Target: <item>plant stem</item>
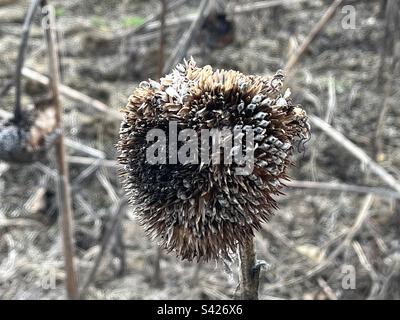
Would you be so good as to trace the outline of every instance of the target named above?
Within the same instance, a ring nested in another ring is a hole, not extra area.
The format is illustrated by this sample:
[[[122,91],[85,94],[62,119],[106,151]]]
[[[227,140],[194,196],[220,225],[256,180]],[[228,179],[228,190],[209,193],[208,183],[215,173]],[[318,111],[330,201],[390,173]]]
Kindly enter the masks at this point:
[[[188,30],[184,33],[171,56],[169,58],[164,66],[163,73],[169,72],[172,68],[182,60],[185,56],[190,47],[191,42],[195,37],[198,31],[201,27],[204,20],[206,16],[205,13],[209,3],[209,0],[202,0],[199,5],[199,7],[196,19],[194,20]]]
[[[161,8],[159,17],[160,23],[160,28],[159,57],[158,72],[158,76],[160,79],[163,75],[163,70],[165,62],[165,23],[167,11],[167,0],[160,0]],[[154,276],[153,280],[156,287],[162,287],[164,283],[163,278],[161,267],[161,261],[163,253],[161,248],[158,245],[154,258]]]
[[[157,246],[155,255],[154,260],[154,276],[153,281],[155,286],[160,288],[161,287],[164,285],[163,272],[162,274],[161,265],[161,261],[163,253],[161,247]]]
[[[39,4],[39,0],[32,0],[23,24],[22,37],[21,44],[19,48],[18,59],[17,57],[16,76],[15,82],[16,86],[16,90],[14,114],[14,119],[15,123],[19,123],[22,117],[21,98],[22,87],[21,80],[21,71],[23,67],[24,62],[27,49],[28,41],[31,27],[34,15]]]
[[[256,254],[254,242],[254,238],[240,245],[239,244],[240,267],[240,279],[241,299],[246,300],[258,300],[258,296],[259,280],[260,269],[256,267]]]
[[[69,172],[66,160],[66,154],[64,141],[63,116],[63,112],[60,99],[59,86],[60,79],[59,72],[59,66],[57,45],[55,31],[55,21],[54,10],[47,5],[47,1],[42,1],[43,18],[48,20],[48,24],[45,28],[45,32],[49,58],[49,66],[50,82],[49,84],[56,111],[56,116],[57,126],[60,132],[60,136],[56,145],[56,155],[59,175],[58,180],[58,199],[60,214],[60,226],[62,233],[63,250],[66,276],[66,283],[67,295],[69,299],[79,299],[77,283],[77,278],[74,263],[73,221],[71,198],[69,179]]]
[[[166,18],[167,6],[166,0],[160,0],[161,4],[160,19],[160,25],[161,25],[160,30],[160,34],[159,55],[159,65],[158,74],[159,78],[161,78],[163,74],[164,63],[165,57],[164,58],[165,44],[165,22]]]
[[[335,0],[329,7],[318,22],[314,26],[301,45],[297,52],[290,57],[288,62],[285,68],[285,73],[288,78],[289,75],[307,50],[310,45],[313,41],[324,28],[333,17],[335,13],[338,8],[343,2],[343,0]]]

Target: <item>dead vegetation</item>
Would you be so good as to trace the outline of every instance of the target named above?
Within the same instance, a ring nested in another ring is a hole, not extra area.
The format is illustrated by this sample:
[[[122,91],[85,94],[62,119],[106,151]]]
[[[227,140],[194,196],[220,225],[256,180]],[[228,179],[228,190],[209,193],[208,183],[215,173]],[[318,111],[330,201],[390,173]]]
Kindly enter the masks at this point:
[[[120,118],[118,111],[136,84],[149,77],[157,78],[160,71],[160,43],[164,43],[164,60],[167,67],[171,58],[180,56],[176,44],[191,35],[187,54],[194,56],[199,65],[210,64],[217,68],[233,68],[249,74],[271,74],[301,53],[290,74],[289,85],[311,117],[313,134],[305,152],[298,156],[291,174],[296,180],[288,185],[285,196],[279,199],[279,211],[256,237],[257,256],[269,264],[260,274],[260,299],[400,299],[400,205],[399,198],[400,162],[399,63],[398,12],[398,1],[343,1],[306,47],[302,45],[333,1],[279,1],[280,5],[271,6],[275,1],[229,1],[226,18],[234,27],[234,40],[222,36],[222,27],[201,28],[195,36],[191,27],[198,16],[198,1],[167,1],[165,23],[161,21],[160,1],[52,1],[56,9],[60,50],[61,82],[59,89],[62,99],[74,218],[75,257],[81,297],[92,299],[229,299],[234,297],[239,275],[234,262],[221,265],[180,262],[171,254],[156,255],[157,247],[145,237],[132,212],[126,205],[117,174],[115,145]],[[65,297],[65,276],[61,239],[56,221],[59,215],[56,193],[57,173],[55,156],[50,152],[45,160],[25,165],[0,161],[0,299],[60,299]],[[14,110],[14,78],[22,25],[27,9],[25,1],[0,1],[0,118],[9,119]],[[46,94],[48,67],[46,43],[43,39],[39,15],[34,19],[24,68],[21,106],[27,106]],[[347,12],[341,9],[347,3],[355,8],[355,29],[345,29],[342,24]],[[345,289],[346,276],[354,271],[356,288]],[[155,282],[154,270],[158,265],[162,279]],[[160,24],[165,26],[160,39]]]

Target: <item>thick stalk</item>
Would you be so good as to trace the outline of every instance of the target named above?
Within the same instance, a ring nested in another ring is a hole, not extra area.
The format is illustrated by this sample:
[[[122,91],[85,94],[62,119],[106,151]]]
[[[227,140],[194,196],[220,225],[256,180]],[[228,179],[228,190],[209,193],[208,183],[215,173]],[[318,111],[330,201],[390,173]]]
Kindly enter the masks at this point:
[[[69,299],[78,299],[78,293],[77,280],[74,262],[73,225],[73,221],[68,167],[66,159],[66,154],[64,141],[63,116],[63,112],[60,99],[59,87],[60,79],[59,70],[58,51],[55,30],[55,22],[54,9],[47,5],[47,1],[42,1],[43,19],[47,19],[47,23],[43,23],[45,30],[49,59],[49,71],[50,81],[49,86],[51,91],[55,109],[56,109],[56,116],[57,126],[60,132],[59,139],[55,146],[58,169],[59,174],[58,181],[58,199],[60,214],[60,227],[62,234],[63,249],[66,277],[66,285],[67,295]]]
[[[240,267],[240,281],[241,299],[246,300],[258,300],[259,277],[260,273],[260,268],[257,267],[256,252],[255,250],[254,239],[252,239],[240,245],[239,244]]]

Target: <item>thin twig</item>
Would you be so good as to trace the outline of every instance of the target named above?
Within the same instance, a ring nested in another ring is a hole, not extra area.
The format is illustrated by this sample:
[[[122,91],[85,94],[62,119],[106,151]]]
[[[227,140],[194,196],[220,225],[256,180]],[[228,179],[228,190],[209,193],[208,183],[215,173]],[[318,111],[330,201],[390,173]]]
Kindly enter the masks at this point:
[[[95,163],[98,163],[98,165],[104,167],[109,168],[118,169],[119,165],[118,164],[115,160],[110,160],[95,158],[85,157],[73,156],[69,156],[68,158],[68,162],[74,164],[87,165],[91,165]]]
[[[175,50],[164,66],[163,73],[169,72],[172,68],[184,58],[187,52],[190,47],[191,42],[195,36],[197,32],[201,26],[205,18],[205,12],[208,6],[209,0],[202,0],[199,6],[197,17],[192,23],[189,29],[185,33],[177,45]]]
[[[105,158],[105,153],[92,147],[85,145],[77,141],[70,139],[65,138],[65,145],[77,151],[79,151],[86,154],[96,158],[103,159]]]
[[[357,241],[352,241],[352,246],[357,255],[359,260],[361,264],[368,273],[369,273],[372,283],[368,299],[373,299],[376,297],[379,290],[380,285],[379,284],[380,281],[379,276],[368,259],[366,255],[359,242]]]
[[[158,75],[161,79],[164,66],[164,62],[165,56],[164,58],[165,44],[165,22],[166,18],[167,8],[166,0],[160,0],[161,5],[160,24],[160,32],[159,38],[160,36],[159,53],[159,63],[158,67],[159,67],[158,71]]]
[[[71,183],[71,187],[72,189],[77,188],[79,184],[80,184],[89,177],[95,172],[97,172],[97,171],[99,167],[98,162],[101,160],[95,160],[95,162],[80,172],[79,175],[74,178]]]
[[[266,0],[268,1],[263,1],[251,2],[247,4],[238,5],[234,7],[233,12],[235,14],[245,14],[250,12],[268,9],[275,7],[284,6],[288,6],[302,3],[303,2],[310,1],[308,0]]]
[[[331,123],[333,116],[334,111],[336,107],[336,95],[335,78],[332,76],[330,76],[328,86],[328,94],[329,96],[327,109],[326,113],[325,118],[324,120],[329,124]]]
[[[16,76],[15,80],[16,88],[15,104],[14,115],[14,119],[15,123],[19,123],[22,117],[21,98],[22,91],[21,76],[21,72],[25,59],[30,31],[34,15],[39,5],[40,0],[32,0],[27,14],[23,25],[21,45],[20,45],[17,62],[16,71]]]
[[[46,1],[42,1],[43,13],[44,17],[48,19],[49,24],[45,28],[46,39],[49,57],[49,67],[50,81],[49,85],[56,110],[56,117],[57,125],[60,131],[60,135],[56,144],[56,154],[59,174],[58,193],[58,201],[61,212],[60,219],[60,226],[62,230],[62,234],[66,280],[66,284],[67,294],[69,299],[77,299],[78,295],[77,278],[74,263],[73,224],[73,220],[68,167],[66,160],[66,156],[64,140],[63,121],[63,112],[60,99],[59,88],[59,73],[58,50],[57,50],[55,17],[53,8],[48,6]]]
[[[163,286],[164,282],[162,274],[161,265],[161,260],[163,255],[163,251],[161,247],[157,245],[156,250],[156,252],[154,258],[154,275],[153,282],[156,287],[160,287],[159,288]]]
[[[377,87],[383,91],[383,103],[378,118],[375,134],[375,158],[378,162],[384,158],[382,138],[385,123],[385,119],[390,107],[389,99],[392,89],[392,79],[393,73],[396,68],[397,60],[395,50],[395,44],[400,15],[398,12],[400,8],[398,1],[393,0],[389,0],[386,7],[385,26],[385,31],[381,48],[380,63],[377,80]],[[391,47],[392,61],[387,72],[385,72],[387,68],[387,56]]]
[[[116,191],[115,190],[109,180],[103,172],[97,171],[96,176],[101,185],[105,190],[110,199],[113,203],[118,201],[119,199],[119,198]]]
[[[336,295],[332,289],[325,280],[321,277],[319,277],[317,281],[322,290],[325,294],[330,300],[338,300]]]
[[[285,73],[288,77],[292,71],[306,51],[312,42],[334,16],[335,13],[338,7],[342,4],[343,0],[335,0],[326,11],[322,17],[312,29],[301,45],[297,52],[290,57],[288,62],[285,68]]]
[[[382,42],[380,46],[380,62],[378,71],[377,82],[377,87],[379,88],[388,80],[385,77],[385,71],[386,61],[390,48],[394,49],[393,43],[395,39],[396,30],[398,27],[395,20],[397,14],[396,10],[398,10],[396,7],[398,1],[394,0],[389,0],[385,5],[385,21],[384,34],[382,38]]]
[[[375,132],[375,157],[376,161],[381,162],[382,159],[383,161],[384,153],[382,139],[382,137],[384,130],[386,116],[390,108],[389,97],[391,90],[391,80],[385,82],[384,88],[384,92],[383,103],[379,114]]]
[[[13,86],[15,82],[15,80],[9,80],[3,87],[0,91],[0,99],[5,96],[8,92]]]

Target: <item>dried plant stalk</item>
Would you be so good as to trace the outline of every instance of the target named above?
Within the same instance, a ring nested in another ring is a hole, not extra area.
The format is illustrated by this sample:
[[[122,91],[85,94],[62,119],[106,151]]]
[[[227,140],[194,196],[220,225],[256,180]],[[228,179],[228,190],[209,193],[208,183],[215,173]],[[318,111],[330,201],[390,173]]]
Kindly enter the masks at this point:
[[[191,42],[195,37],[205,18],[205,13],[208,6],[209,2],[208,0],[202,0],[199,5],[198,13],[196,19],[192,23],[188,30],[186,31],[177,45],[175,50],[164,66],[163,73],[169,72],[171,68],[172,68],[182,60],[185,56],[190,47]]]
[[[160,6],[161,6],[159,18],[161,27],[159,31],[159,50],[158,71],[158,75],[161,79],[163,71],[165,59],[165,27],[167,8],[167,0],[160,0]],[[153,282],[156,287],[162,287],[164,283],[161,267],[161,261],[163,253],[161,248],[157,246],[154,258],[154,275]]]
[[[22,119],[21,96],[22,87],[21,82],[21,72],[24,62],[27,49],[27,46],[31,28],[32,21],[40,0],[33,0],[30,5],[29,9],[24,22],[22,34],[22,43],[19,49],[19,53],[17,62],[16,77],[15,81],[16,87],[16,97],[14,113],[14,121],[18,123]]]
[[[240,266],[240,279],[241,299],[246,300],[258,300],[259,277],[260,273],[260,268],[257,267],[256,252],[254,242],[254,238],[245,242],[239,246]]]
[[[66,154],[64,141],[63,118],[62,120],[63,112],[60,99],[59,86],[60,79],[59,72],[59,67],[55,29],[55,20],[54,11],[47,6],[47,1],[42,1],[42,5],[43,9],[48,8],[44,14],[44,18],[48,19],[48,24],[45,29],[46,39],[49,57],[49,61],[50,87],[56,112],[56,120],[60,133],[59,139],[56,144],[56,155],[59,175],[58,180],[58,200],[60,213],[60,226],[62,233],[63,250],[66,276],[66,283],[67,295],[69,299],[78,299],[78,295],[77,278],[74,263],[73,225],[73,221],[68,167],[66,159]]]
[[[288,77],[291,73],[312,42],[334,16],[337,9],[343,2],[343,0],[335,0],[326,11],[318,22],[314,26],[301,45],[298,51],[290,57],[285,69],[285,73]]]

